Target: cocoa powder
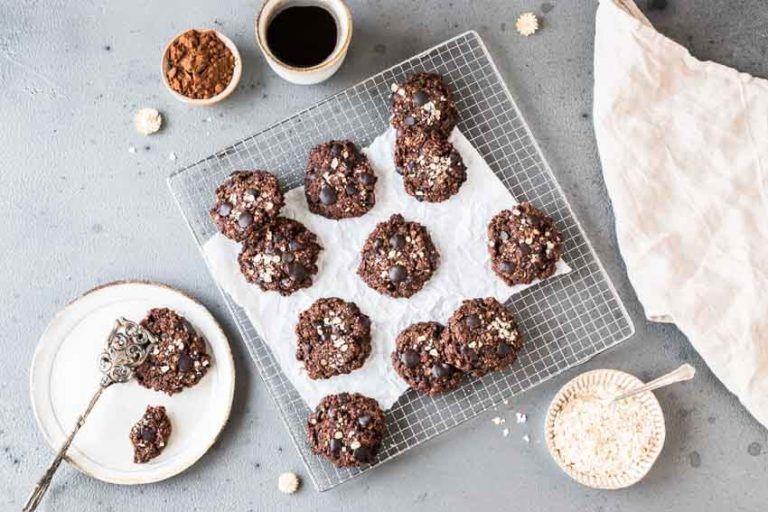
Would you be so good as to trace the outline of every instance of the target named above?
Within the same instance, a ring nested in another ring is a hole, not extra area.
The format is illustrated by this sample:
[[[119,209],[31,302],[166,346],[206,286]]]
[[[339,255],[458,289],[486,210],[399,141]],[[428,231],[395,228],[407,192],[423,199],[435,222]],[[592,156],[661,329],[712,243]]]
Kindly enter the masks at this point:
[[[205,99],[210,98],[222,92],[232,79],[235,65],[235,59],[232,53],[213,31],[205,31],[189,30],[178,37],[170,46],[168,50],[168,69],[166,73],[169,84],[173,90],[187,97],[195,99]]]

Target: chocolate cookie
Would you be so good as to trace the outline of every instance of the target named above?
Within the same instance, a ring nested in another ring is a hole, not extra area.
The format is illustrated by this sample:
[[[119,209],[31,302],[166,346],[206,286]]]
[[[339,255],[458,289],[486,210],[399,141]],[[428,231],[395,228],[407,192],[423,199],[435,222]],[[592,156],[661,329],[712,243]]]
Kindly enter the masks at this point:
[[[171,395],[181,392],[184,388],[194,386],[204,377],[211,363],[211,359],[207,352],[205,341],[185,318],[168,308],[156,308],[151,310],[140,324],[155,336],[157,341],[145,360],[135,371],[135,377],[142,386]]]
[[[259,229],[266,223],[277,217],[284,203],[284,198],[276,177],[267,171],[256,170],[252,171],[237,171],[231,174],[216,190],[216,201],[210,211],[210,215],[220,232],[229,238],[238,241],[242,240]]]
[[[345,141],[331,141],[317,146],[310,152],[308,164],[305,173],[305,194],[310,211],[331,219],[341,219],[361,216],[370,210],[375,204],[375,186],[377,178],[366,156],[358,151],[353,142]]]
[[[368,237],[362,250],[361,259],[357,273],[368,286],[379,292],[396,298],[409,297],[421,290],[437,268],[439,263],[439,255],[425,227],[419,223],[405,221],[401,215],[395,213],[388,221],[379,223]]]
[[[324,298],[318,300],[308,309],[300,314],[296,327],[297,341],[296,359],[303,362],[310,379],[322,379],[349,373],[363,365],[371,351],[371,323],[369,318],[359,310],[356,304],[337,298]]]
[[[460,187],[467,180],[466,167],[461,156],[454,146],[441,135],[434,131],[426,131],[418,129],[402,130],[397,137],[395,149],[395,162],[398,173],[402,175],[406,192],[420,201],[435,202],[443,202],[458,192]]]
[[[392,126],[399,130],[403,130],[415,127],[428,130],[435,130],[445,137],[449,135],[457,122],[458,114],[450,88],[446,85],[440,75],[433,73],[419,73],[410,77],[403,84],[393,84],[391,88],[392,94],[391,98]]]
[[[555,274],[556,266],[561,256],[561,236],[552,219],[543,212],[537,209],[526,201],[509,210],[503,210],[492,219],[487,228],[488,247],[494,272],[509,285],[528,284],[535,279],[543,279]]]
[[[436,395],[459,387],[462,377],[462,372],[446,362],[442,352],[442,345],[440,341],[444,328],[441,324],[434,322],[422,322],[411,325],[398,335],[395,350],[391,355],[393,365],[398,374],[416,391],[429,395]]]
[[[132,428],[129,435],[130,440],[134,448],[134,463],[145,463],[158,456],[164,450],[172,431],[171,423],[166,413],[165,407],[161,406],[147,406],[146,410],[143,416]]]
[[[371,463],[375,457],[386,431],[385,418],[378,404],[375,400],[356,393],[342,393],[324,397],[309,417],[307,428],[309,444],[313,452],[326,458],[339,467],[358,466]]]
[[[317,259],[322,248],[318,243],[316,235],[299,222],[285,217],[278,217],[275,221],[265,226],[243,241],[242,248],[238,259],[241,271],[248,281],[258,285],[263,291],[276,291],[285,296],[312,285],[314,275],[318,272]]]
[[[458,368],[479,377],[491,371],[501,370],[513,363],[523,342],[522,335],[519,331],[512,313],[494,298],[465,300],[449,319],[448,326],[441,337],[441,344],[447,361]]]

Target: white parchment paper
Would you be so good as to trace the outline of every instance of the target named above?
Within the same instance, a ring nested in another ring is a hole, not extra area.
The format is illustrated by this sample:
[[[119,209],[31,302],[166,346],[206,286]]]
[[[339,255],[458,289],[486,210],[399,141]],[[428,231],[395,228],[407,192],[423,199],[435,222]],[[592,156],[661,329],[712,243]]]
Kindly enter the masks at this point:
[[[512,207],[517,202],[470,143],[458,130],[454,130],[450,139],[462,156],[467,167],[468,178],[457,195],[442,203],[423,203],[406,194],[394,164],[395,130],[389,129],[364,150],[378,176],[375,208],[360,218],[334,221],[309,213],[302,187],[287,192],[283,215],[300,221],[317,235],[323,248],[319,263],[320,269],[313,286],[285,297],[273,292],[266,293],[246,281],[240,272],[237,260],[240,245],[218,234],[206,242],[203,251],[215,279],[237,304],[242,306],[259,334],[270,347],[285,374],[308,405],[313,408],[325,395],[343,392],[358,392],[376,399],[384,409],[390,408],[408,387],[395,372],[389,360],[398,333],[413,322],[432,320],[445,322],[463,299],[492,296],[503,302],[526,286],[509,287],[492,272],[487,249],[486,227],[492,217],[501,210]],[[363,367],[349,374],[321,380],[309,379],[301,364],[295,358],[295,324],[299,314],[320,298],[333,296],[355,302],[361,310],[371,318],[373,351]],[[356,274],[360,250],[375,225],[400,212],[406,220],[418,221],[426,226],[441,256],[440,267],[422,290],[408,299],[396,299],[384,296],[369,288]],[[567,273],[571,269],[561,260],[556,275]]]

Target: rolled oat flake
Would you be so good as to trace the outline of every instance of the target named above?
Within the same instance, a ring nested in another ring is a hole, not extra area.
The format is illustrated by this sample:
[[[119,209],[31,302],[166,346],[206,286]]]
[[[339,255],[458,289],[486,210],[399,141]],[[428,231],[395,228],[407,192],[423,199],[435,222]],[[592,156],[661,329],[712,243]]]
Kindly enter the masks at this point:
[[[150,135],[160,130],[162,123],[162,117],[159,111],[153,108],[142,108],[136,112],[133,120],[136,131],[143,135]]]

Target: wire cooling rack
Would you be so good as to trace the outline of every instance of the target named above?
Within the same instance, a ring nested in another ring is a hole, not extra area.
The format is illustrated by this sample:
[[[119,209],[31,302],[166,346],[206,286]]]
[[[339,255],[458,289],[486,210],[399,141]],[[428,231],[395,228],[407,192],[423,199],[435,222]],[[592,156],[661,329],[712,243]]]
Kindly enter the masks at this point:
[[[260,338],[243,311],[221,291],[259,371],[270,392],[318,490],[328,490],[485,411],[513,395],[525,391],[633,335],[633,325],[573,213],[479,35],[473,31],[458,36],[374,76],[217,153],[170,175],[170,188],[200,247],[217,231],[207,214],[217,185],[234,169],[263,168],[275,171],[286,190],[300,185],[308,152],[317,143],[331,139],[350,139],[365,146],[387,128],[390,85],[418,71],[435,71],[443,75],[454,90],[460,117],[459,127],[518,200],[529,200],[549,213],[562,231],[564,242],[563,256],[574,270],[570,274],[549,279],[512,297],[507,305],[515,313],[527,341],[516,363],[508,370],[470,381],[454,392],[433,399],[408,391],[387,413],[388,433],[375,465],[362,469],[339,469],[312,454],[305,440],[305,422],[310,411],[281,371],[269,348]]]

